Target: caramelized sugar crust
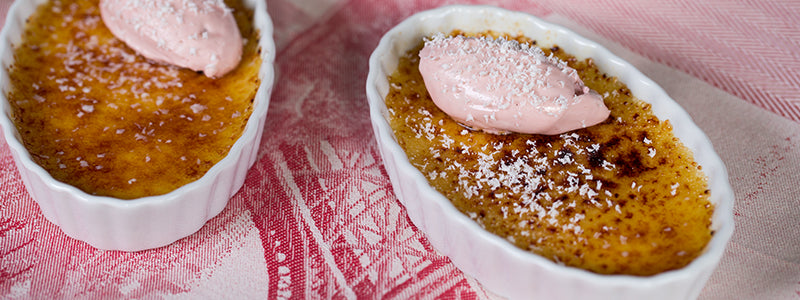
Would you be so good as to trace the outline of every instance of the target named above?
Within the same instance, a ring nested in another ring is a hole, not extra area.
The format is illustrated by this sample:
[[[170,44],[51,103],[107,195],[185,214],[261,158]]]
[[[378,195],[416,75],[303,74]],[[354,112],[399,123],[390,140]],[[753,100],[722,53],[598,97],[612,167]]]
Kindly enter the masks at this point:
[[[689,150],[674,137],[669,121],[661,121],[653,115],[649,104],[634,98],[625,84],[600,72],[591,59],[578,60],[557,47],[544,50],[561,58],[578,71],[585,84],[600,93],[611,112],[609,119],[599,125],[555,136],[515,134],[497,135],[469,130],[456,122],[435,106],[427,92],[418,68],[421,45],[400,59],[398,69],[389,79],[392,87],[385,100],[390,112],[390,124],[400,145],[406,152],[412,164],[424,174],[432,186],[447,198],[461,211],[487,230],[506,239],[517,246],[559,263],[603,274],[651,275],[685,266],[701,253],[711,237],[710,223],[713,207],[708,200],[707,180]],[[515,37],[522,43],[536,43],[525,37]]]
[[[141,57],[119,40],[105,27],[99,13],[98,0],[54,1],[42,5],[28,20],[21,45],[15,45],[14,63],[9,69],[12,87],[8,95],[14,122],[34,160],[58,180],[73,185],[90,194],[127,199],[164,194],[202,177],[210,168],[224,157],[241,134],[250,115],[256,91],[260,81],[258,74],[261,62],[258,45],[258,33],[251,24],[253,12],[246,9],[240,1],[225,1],[233,10],[241,32],[246,41],[242,61],[234,71],[216,80],[190,70],[153,62]]]

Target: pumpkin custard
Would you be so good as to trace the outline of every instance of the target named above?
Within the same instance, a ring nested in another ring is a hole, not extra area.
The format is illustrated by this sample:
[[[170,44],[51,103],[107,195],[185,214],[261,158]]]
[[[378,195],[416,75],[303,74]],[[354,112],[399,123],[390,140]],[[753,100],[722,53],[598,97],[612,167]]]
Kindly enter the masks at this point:
[[[251,24],[253,13],[237,0],[227,0],[245,42],[241,61],[235,69],[223,77],[212,79],[201,73],[145,59],[113,35],[106,27],[101,18],[98,0],[54,1],[43,3],[27,21],[21,43],[15,46],[13,63],[9,68],[11,87],[7,94],[12,111],[12,119],[34,161],[50,173],[55,179],[74,186],[92,195],[129,199],[165,194],[200,178],[214,165],[227,155],[231,147],[241,135],[250,116],[255,95],[260,82],[258,73],[261,63],[258,34]]]
[[[624,83],[599,71],[591,59],[579,60],[557,47],[541,49],[548,55],[552,53],[576,70],[586,86],[600,94],[611,113],[606,120],[596,125],[556,135],[522,134],[518,133],[496,134],[467,129],[438,108],[431,99],[419,70],[419,53],[424,45],[420,45],[401,58],[397,69],[389,78],[391,87],[385,101],[390,113],[390,124],[397,140],[414,166],[419,169],[433,187],[453,203],[455,207],[488,231],[506,239],[512,244],[558,263],[602,274],[652,275],[685,266],[701,253],[713,234],[710,228],[713,206],[710,202],[706,177],[688,149],[674,136],[668,120],[660,120],[652,113],[650,105],[634,97]],[[536,42],[528,38],[504,36],[520,43],[535,46]],[[468,34],[455,32],[450,35],[488,36],[497,37],[497,33]]]

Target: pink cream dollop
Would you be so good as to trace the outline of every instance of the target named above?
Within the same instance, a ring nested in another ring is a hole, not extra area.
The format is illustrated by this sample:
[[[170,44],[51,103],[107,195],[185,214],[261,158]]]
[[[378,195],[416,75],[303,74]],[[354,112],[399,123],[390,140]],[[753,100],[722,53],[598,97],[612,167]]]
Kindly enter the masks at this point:
[[[541,49],[501,38],[497,39],[459,36],[447,37],[440,33],[428,39],[420,53],[419,68],[427,88],[435,104],[455,120],[470,128],[493,133],[518,133],[554,135],[598,124],[606,119],[610,113],[599,94],[585,86],[575,70],[556,57],[545,55]]]
[[[100,0],[101,16],[105,24],[114,35],[144,57],[157,61],[204,72],[206,76],[213,78],[221,77],[236,67],[241,59],[243,44],[242,38],[230,8],[226,6],[223,0]]]

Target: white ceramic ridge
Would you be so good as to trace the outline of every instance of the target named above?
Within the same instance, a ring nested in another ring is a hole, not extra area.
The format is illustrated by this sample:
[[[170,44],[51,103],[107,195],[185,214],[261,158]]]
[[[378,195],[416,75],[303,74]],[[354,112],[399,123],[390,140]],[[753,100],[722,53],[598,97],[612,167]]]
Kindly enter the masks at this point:
[[[449,257],[456,266],[479,281],[483,286],[500,295],[514,299],[694,299],[699,295],[704,285],[718,264],[734,229],[732,209],[734,198],[725,167],[706,136],[694,123],[688,114],[655,83],[629,64],[598,44],[560,26],[548,23],[531,15],[488,6],[471,6],[457,5],[438,8],[413,15],[386,33],[370,57],[366,90],[370,108],[370,115],[378,145],[395,192],[414,224],[422,230],[435,248]],[[684,268],[644,277],[624,275],[602,275],[571,267],[566,267],[516,247],[507,241],[482,229],[478,224],[461,213],[445,198],[431,187],[423,175],[410,164],[405,153],[396,141],[388,122],[389,114],[384,101],[389,89],[388,76],[396,69],[399,57],[418,44],[423,38],[437,32],[448,33],[455,29],[476,33],[487,29],[534,38],[540,46],[557,45],[580,59],[591,57],[600,70],[625,82],[636,97],[652,104],[653,111],[661,120],[670,119],[675,134],[693,153],[709,179],[710,200],[715,206],[711,227],[715,232],[702,254]]]
[[[260,33],[259,46],[261,50],[262,64],[259,73],[261,81],[254,100],[252,113],[241,136],[234,144],[227,155],[199,179],[164,195],[127,200],[90,195],[70,185],[57,181],[45,170],[34,162],[26,148],[22,145],[19,134],[10,118],[11,112],[6,95],[10,89],[8,69],[13,62],[13,46],[20,44],[25,21],[44,0],[14,1],[10,8],[0,38],[0,57],[2,64],[0,71],[0,112],[0,125],[15,162],[28,192],[38,204],[44,216],[51,222],[59,226],[66,235],[85,242],[99,249],[133,251],[155,248],[167,245],[197,231],[209,220],[221,212],[230,198],[241,188],[248,170],[256,160],[274,80],[275,47],[273,37],[273,26],[264,0],[243,0],[246,6],[254,11],[254,26]]]

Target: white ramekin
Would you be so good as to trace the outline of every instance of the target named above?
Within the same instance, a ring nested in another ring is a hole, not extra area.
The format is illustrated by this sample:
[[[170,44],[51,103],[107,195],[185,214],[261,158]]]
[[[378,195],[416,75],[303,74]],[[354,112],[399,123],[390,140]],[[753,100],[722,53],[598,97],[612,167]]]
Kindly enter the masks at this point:
[[[466,6],[458,5],[438,8],[413,15],[386,33],[370,57],[366,89],[372,124],[382,157],[396,194],[407,210],[408,215],[417,227],[424,232],[432,245],[450,258],[457,267],[475,278],[489,290],[510,298],[555,299],[691,299],[696,298],[718,263],[733,232],[732,208],[734,199],[725,167],[706,136],[693,122],[688,114],[655,83],[629,64],[596,43],[560,26],[548,23],[528,14],[487,6]],[[710,201],[716,206],[711,226],[715,233],[703,253],[686,267],[652,276],[602,275],[575,268],[562,266],[516,247],[507,241],[484,230],[454,207],[448,200],[430,186],[424,176],[409,163],[406,155],[396,141],[388,122],[389,115],[384,101],[389,89],[387,77],[396,69],[399,57],[418,44],[422,38],[437,32],[448,33],[455,29],[471,32],[483,31],[488,29],[533,38],[542,46],[557,45],[581,59],[591,57],[602,71],[623,81],[637,97],[651,103],[653,111],[662,120],[669,119],[674,128],[674,134],[690,149],[708,177],[711,193]]]
[[[19,45],[26,20],[44,0],[16,1],[10,8],[0,38],[0,57],[2,64],[0,71],[0,111],[0,125],[15,162],[28,192],[38,204],[47,219],[60,227],[65,234],[100,249],[111,250],[136,251],[164,246],[196,232],[210,219],[219,214],[226,205],[230,197],[240,189],[250,166],[255,162],[267,112],[274,79],[274,67],[275,49],[272,24],[264,0],[244,0],[245,5],[254,10],[254,25],[260,32],[260,42],[262,65],[259,73],[261,80],[255,99],[252,114],[241,136],[231,148],[227,156],[215,165],[201,178],[164,195],[127,200],[90,195],[70,185],[57,181],[45,170],[34,162],[20,140],[20,136],[10,118],[11,112],[6,95],[10,88],[8,69],[13,62],[13,46]]]

